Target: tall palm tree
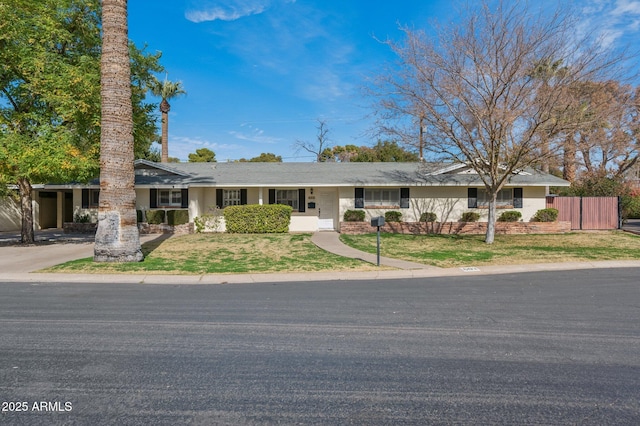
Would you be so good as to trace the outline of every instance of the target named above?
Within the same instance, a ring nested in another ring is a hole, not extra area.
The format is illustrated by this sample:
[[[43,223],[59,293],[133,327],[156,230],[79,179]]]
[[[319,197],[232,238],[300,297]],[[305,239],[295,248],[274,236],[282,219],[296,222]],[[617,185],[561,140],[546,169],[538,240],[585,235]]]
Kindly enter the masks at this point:
[[[102,110],[100,150],[100,192],[97,229],[94,250],[94,262],[134,262],[143,260],[135,211],[136,199],[135,189],[133,121],[130,80],[130,61],[128,47],[127,0],[102,0],[102,24],[101,87],[101,106]]]
[[[154,83],[151,84],[150,89],[153,95],[161,97],[160,109],[162,116],[161,157],[161,163],[168,163],[168,114],[170,110],[170,105],[168,100],[176,97],[182,94],[186,94],[180,81],[174,82],[168,81],[167,76],[165,76],[165,80],[161,82],[156,79]]]

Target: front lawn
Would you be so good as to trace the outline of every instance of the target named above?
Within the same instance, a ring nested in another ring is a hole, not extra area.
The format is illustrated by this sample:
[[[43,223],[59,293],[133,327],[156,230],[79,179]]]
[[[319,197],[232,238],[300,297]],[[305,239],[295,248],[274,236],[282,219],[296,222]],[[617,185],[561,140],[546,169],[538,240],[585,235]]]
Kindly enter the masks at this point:
[[[345,258],[328,253],[316,247],[310,240],[311,234],[262,234],[258,235],[236,234],[190,234],[192,235],[177,236],[159,241],[152,241],[143,245],[144,261],[139,263],[94,263],[92,258],[81,259],[46,269],[42,272],[164,274],[256,273],[372,270],[377,266],[359,260]]]
[[[484,243],[484,236],[464,235],[405,235],[385,233],[381,234],[381,252],[383,256],[417,262],[445,268],[467,266],[563,262],[617,260],[640,260],[640,236],[618,231],[602,232],[579,232],[557,235],[496,235],[494,244],[488,245]],[[341,240],[346,244],[363,251],[371,253],[376,253],[376,233],[363,235],[341,235]]]

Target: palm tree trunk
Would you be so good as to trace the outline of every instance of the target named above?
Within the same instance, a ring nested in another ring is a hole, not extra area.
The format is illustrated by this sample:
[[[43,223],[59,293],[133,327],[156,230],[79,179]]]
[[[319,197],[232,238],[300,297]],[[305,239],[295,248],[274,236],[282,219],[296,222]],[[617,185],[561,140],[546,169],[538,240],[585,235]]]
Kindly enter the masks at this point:
[[[168,112],[162,111],[162,115],[161,146],[161,163],[168,163]]]
[[[33,209],[32,196],[32,187],[28,178],[20,178],[18,181],[18,185],[21,204],[22,221],[21,230],[21,242],[25,244],[31,244],[35,242],[34,231]]]
[[[98,262],[131,262],[143,260],[137,224],[135,207],[136,205],[134,164],[133,124],[130,79],[130,62],[128,49],[127,0],[102,0],[102,9],[103,41],[101,63],[101,94],[102,110],[100,166],[100,195],[98,215],[98,226],[95,239],[94,260]]]

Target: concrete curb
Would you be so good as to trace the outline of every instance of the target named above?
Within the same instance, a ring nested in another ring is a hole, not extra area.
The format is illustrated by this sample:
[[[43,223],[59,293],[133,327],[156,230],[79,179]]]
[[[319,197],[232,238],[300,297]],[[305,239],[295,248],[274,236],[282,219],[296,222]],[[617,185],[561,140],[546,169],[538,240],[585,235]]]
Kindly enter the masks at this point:
[[[577,270],[621,268],[640,268],[640,261],[603,261],[601,262],[580,262],[514,265],[460,268],[407,270],[343,272],[287,273],[187,275],[113,274],[61,274],[32,272],[28,273],[12,273],[2,274],[0,282],[60,283],[131,284],[199,285],[224,284],[277,283],[372,280],[412,279],[469,276],[477,276],[503,274],[518,274],[530,272],[545,272]]]

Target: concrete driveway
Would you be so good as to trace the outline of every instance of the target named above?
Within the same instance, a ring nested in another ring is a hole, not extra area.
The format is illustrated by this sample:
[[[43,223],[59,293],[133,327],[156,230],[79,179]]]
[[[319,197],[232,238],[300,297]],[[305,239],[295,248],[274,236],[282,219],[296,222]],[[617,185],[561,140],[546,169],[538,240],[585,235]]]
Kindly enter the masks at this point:
[[[59,230],[37,231],[35,237],[37,243],[30,245],[20,245],[20,232],[0,232],[0,274],[4,272],[19,273],[28,273],[69,261],[93,256],[94,244],[94,236],[90,234],[66,234]],[[141,235],[141,242],[144,243],[162,236],[158,234],[152,235]]]

